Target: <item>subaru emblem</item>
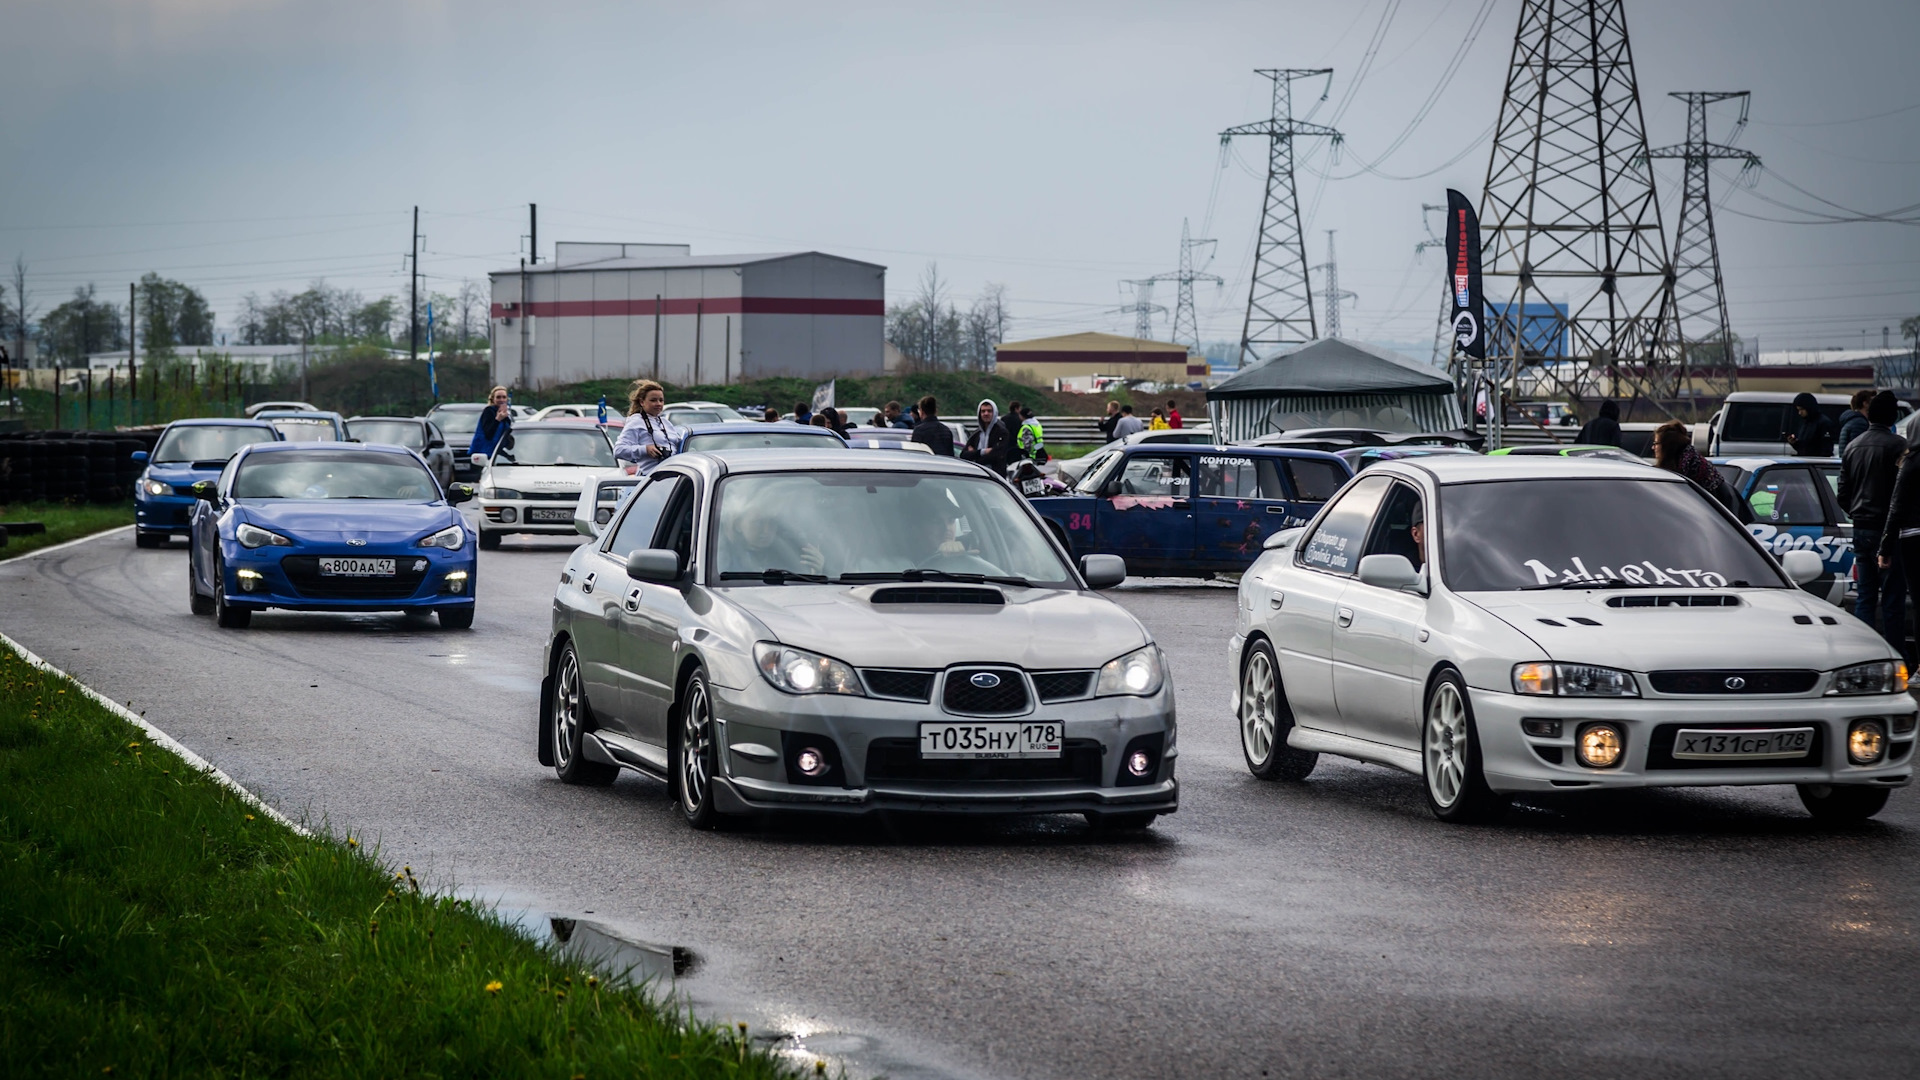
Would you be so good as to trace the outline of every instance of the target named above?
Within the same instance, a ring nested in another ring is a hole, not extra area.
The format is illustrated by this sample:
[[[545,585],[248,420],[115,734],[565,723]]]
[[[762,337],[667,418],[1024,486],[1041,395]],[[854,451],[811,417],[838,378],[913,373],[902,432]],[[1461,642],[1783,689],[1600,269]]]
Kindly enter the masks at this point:
[[[351,546],[365,546],[367,541],[363,539],[349,539],[345,542]]]
[[[1724,679],[1724,685],[1727,690],[1738,691],[1746,688],[1746,680],[1742,677],[1736,676],[1732,676]]]
[[[990,689],[1000,686],[1001,680],[999,676],[990,672],[979,672],[972,675],[969,680],[972,685],[981,689]]]

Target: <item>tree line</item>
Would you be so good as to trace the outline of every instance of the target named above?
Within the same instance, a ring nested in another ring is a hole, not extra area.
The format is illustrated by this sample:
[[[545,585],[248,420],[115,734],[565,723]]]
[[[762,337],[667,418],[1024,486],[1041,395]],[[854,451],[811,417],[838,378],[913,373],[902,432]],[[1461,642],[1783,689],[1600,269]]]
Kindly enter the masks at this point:
[[[885,318],[886,340],[906,358],[910,369],[942,371],[986,371],[994,368],[995,348],[1004,338],[1008,318],[1005,286],[989,283],[964,312],[948,298],[949,288],[938,272],[937,264],[930,264],[922,275],[915,296],[907,302],[888,305]]]

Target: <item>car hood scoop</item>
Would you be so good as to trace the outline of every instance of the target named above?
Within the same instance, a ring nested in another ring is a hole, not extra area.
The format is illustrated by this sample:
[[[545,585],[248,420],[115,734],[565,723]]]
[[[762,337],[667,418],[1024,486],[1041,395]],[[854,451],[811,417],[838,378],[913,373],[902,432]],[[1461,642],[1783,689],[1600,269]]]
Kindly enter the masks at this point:
[[[872,589],[868,600],[871,604],[1004,606],[1007,598],[999,589],[973,586],[917,585],[893,586]]]

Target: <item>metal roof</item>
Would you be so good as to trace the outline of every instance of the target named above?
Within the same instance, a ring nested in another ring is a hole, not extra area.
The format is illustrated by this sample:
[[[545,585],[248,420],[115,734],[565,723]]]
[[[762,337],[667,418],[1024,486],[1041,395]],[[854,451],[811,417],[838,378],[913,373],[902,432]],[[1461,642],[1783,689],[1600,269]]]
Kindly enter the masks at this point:
[[[492,271],[489,276],[525,274],[546,274],[595,271],[696,269],[738,267],[810,256],[884,269],[884,266],[817,251],[777,252],[776,253],[640,258],[613,258],[596,261],[569,262],[565,264],[545,263]]]
[[[1443,372],[1404,357],[1357,342],[1331,338],[1314,341],[1300,348],[1245,368],[1207,391],[1209,399],[1245,397],[1386,394],[1396,393],[1449,394],[1455,390],[1452,382]]]

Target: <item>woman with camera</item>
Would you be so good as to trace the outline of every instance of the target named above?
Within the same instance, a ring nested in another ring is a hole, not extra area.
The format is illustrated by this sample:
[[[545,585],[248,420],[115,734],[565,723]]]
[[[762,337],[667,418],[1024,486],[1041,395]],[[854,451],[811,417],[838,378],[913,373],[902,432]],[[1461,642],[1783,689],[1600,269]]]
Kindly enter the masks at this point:
[[[686,429],[674,424],[664,416],[665,394],[661,385],[651,380],[642,379],[634,383],[629,395],[630,413],[615,444],[614,455],[616,459],[633,464],[638,475],[645,476],[676,450],[686,433]]]

